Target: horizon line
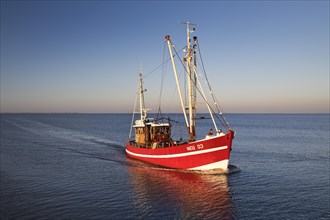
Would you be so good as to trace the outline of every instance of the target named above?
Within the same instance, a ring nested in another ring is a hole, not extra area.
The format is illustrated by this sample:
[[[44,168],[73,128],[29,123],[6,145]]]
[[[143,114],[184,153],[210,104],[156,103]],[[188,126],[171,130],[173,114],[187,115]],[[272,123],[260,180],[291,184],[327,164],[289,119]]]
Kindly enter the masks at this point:
[[[130,112],[129,112],[0,112],[0,114],[134,114]],[[330,114],[330,112],[285,112],[229,112],[227,113],[223,113],[223,115],[230,114],[275,114],[312,114]],[[160,114],[182,114],[184,113],[176,112],[165,112],[163,113]],[[209,114],[209,112],[202,112],[200,113],[196,113],[199,114]],[[157,114],[159,113],[155,113],[152,112],[148,114]],[[137,114],[137,115],[140,113],[134,113]],[[217,114],[219,113],[214,113]]]

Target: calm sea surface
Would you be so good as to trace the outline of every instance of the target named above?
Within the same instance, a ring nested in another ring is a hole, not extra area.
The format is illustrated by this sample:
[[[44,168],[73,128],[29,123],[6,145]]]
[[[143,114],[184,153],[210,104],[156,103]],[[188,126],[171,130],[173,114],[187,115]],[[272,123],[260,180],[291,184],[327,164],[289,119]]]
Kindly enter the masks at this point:
[[[126,157],[124,147],[130,130],[131,115],[121,114],[1,114],[1,182],[0,203],[1,219],[330,219],[330,168],[329,139],[329,115],[226,115],[231,127],[236,131],[231,158],[231,173],[227,175],[211,175],[181,172],[158,168]],[[206,132],[210,127],[202,121],[199,134]]]

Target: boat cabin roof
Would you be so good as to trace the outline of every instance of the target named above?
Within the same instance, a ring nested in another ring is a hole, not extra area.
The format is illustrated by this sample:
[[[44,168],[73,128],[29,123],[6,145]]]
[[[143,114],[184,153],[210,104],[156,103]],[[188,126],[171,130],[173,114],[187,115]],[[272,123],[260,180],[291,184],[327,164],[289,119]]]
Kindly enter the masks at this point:
[[[152,127],[170,127],[170,124],[168,123],[158,123],[158,124],[150,122],[151,123],[141,124],[135,125],[133,126],[134,128],[145,127],[145,125],[150,125]]]
[[[135,128],[144,127],[146,126],[143,124],[141,125],[136,125],[132,126]]]
[[[161,123],[157,124],[153,123],[150,123],[152,127],[169,127],[170,126],[169,123]]]

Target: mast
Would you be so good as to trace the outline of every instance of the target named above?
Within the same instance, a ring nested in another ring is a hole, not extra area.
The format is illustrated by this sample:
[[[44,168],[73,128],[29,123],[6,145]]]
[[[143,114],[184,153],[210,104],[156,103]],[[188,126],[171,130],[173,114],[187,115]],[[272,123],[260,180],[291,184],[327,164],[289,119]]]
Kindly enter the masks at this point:
[[[193,24],[189,22],[181,22],[182,24],[186,24],[187,30],[187,48],[186,55],[184,59],[184,60],[187,64],[187,68],[188,78],[187,82],[188,86],[188,100],[189,122],[189,141],[194,141],[196,137],[195,131],[196,121],[196,73],[196,65],[196,49],[195,51],[197,38],[194,37],[194,67],[193,68],[192,62],[192,55],[191,42],[190,33],[195,31],[195,28],[190,29],[190,26],[196,26],[196,24]],[[193,69],[195,71],[192,71],[192,67]]]
[[[182,109],[185,119],[188,130],[189,137],[189,141],[194,141],[196,138],[195,130],[196,124],[196,103],[197,81],[197,77],[196,70],[197,72],[196,63],[197,65],[196,57],[196,53],[197,37],[194,37],[194,44],[193,48],[194,58],[194,62],[192,63],[193,60],[192,55],[191,42],[190,33],[195,31],[195,28],[190,29],[190,26],[198,26],[189,22],[179,22],[186,25],[187,29],[187,48],[186,55],[183,60],[188,64],[186,68],[188,76],[187,85],[188,83],[188,107],[185,106],[183,100],[180,86],[173,57],[172,49],[172,45],[170,41],[170,37],[168,34],[165,38],[167,42],[169,50],[173,68],[180,99]],[[186,110],[188,110],[189,114],[189,122],[187,117]]]
[[[139,93],[140,107],[140,111],[141,121],[144,121],[146,119],[147,115],[147,109],[145,109],[144,96],[144,94],[143,93],[147,90],[143,90],[142,72],[142,70],[141,65],[139,68]]]
[[[193,113],[194,117],[193,118],[194,136],[196,136],[195,130],[196,126],[196,122],[197,106],[197,96],[196,98],[197,90],[197,80],[198,82],[197,75],[197,48],[197,36],[194,36],[193,39],[194,39],[193,50],[193,62],[194,60],[193,67],[193,84],[194,82],[193,91],[193,104],[192,102],[193,108]]]

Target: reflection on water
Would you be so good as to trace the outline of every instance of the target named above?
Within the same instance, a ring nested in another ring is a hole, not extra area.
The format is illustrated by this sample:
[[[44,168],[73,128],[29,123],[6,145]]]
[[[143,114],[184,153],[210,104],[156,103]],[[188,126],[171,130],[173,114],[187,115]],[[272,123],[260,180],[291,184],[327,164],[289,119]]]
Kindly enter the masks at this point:
[[[1,114],[0,121],[1,126],[0,207],[0,219],[157,219],[314,219],[330,219],[329,156],[329,114],[323,115],[229,115],[238,133],[230,161],[236,164],[245,171],[237,175],[232,173],[240,172],[238,168],[231,165],[229,175],[210,175],[203,173],[187,173],[163,169],[126,157],[124,144],[128,136],[123,130],[127,129],[131,120],[131,115],[55,114],[21,114],[7,115]],[[201,126],[205,131],[210,128]],[[285,143],[286,148],[279,148]]]
[[[144,168],[140,167],[128,166],[130,181],[134,194],[132,199],[134,202],[136,211],[142,214],[142,217],[151,217],[157,213],[157,216],[185,219],[189,218],[236,219],[236,211],[232,201],[227,175],[204,175],[192,173],[178,172],[173,170]]]

